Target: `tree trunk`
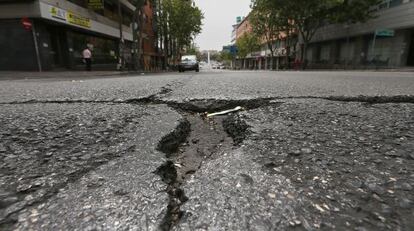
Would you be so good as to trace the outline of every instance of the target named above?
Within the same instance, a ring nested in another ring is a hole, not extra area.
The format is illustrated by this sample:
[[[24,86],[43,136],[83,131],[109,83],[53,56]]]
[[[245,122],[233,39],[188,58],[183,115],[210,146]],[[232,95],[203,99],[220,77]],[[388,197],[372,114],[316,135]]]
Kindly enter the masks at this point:
[[[271,68],[269,69],[273,70],[274,64],[274,55],[272,51],[271,53],[271,58],[270,56],[271,60]]]
[[[302,58],[301,59],[302,68],[304,71],[307,67],[307,50],[309,41],[306,41],[305,39],[303,46]]]
[[[270,70],[273,70],[273,65],[274,57],[272,57],[274,56],[270,57]]]
[[[286,69],[290,69],[290,46],[287,46],[286,49],[286,57],[285,55],[286,63]]]
[[[286,46],[285,57],[286,69],[290,69],[290,48],[291,46],[290,35],[291,34],[287,33],[286,42]]]
[[[137,59],[136,63],[137,67],[136,66],[137,70],[143,70],[143,65],[142,67],[141,62],[143,54],[142,41],[143,43],[143,31],[144,21],[142,18],[143,13],[142,11],[142,7],[144,6],[139,6],[141,7],[137,7],[137,22],[139,31],[137,34],[137,46],[136,53]]]
[[[280,67],[280,62],[279,58],[276,58],[276,70],[279,71]]]

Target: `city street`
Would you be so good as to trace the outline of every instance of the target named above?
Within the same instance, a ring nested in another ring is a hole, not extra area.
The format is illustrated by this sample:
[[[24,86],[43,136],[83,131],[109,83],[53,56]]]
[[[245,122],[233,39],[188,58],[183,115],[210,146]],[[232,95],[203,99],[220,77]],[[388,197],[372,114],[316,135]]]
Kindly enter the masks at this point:
[[[0,230],[259,230],[414,230],[414,72],[348,71],[246,71],[203,70],[199,72],[98,76],[56,76],[36,74],[36,78],[13,78],[13,74],[0,79]],[[242,110],[215,116],[208,114],[238,108]]]

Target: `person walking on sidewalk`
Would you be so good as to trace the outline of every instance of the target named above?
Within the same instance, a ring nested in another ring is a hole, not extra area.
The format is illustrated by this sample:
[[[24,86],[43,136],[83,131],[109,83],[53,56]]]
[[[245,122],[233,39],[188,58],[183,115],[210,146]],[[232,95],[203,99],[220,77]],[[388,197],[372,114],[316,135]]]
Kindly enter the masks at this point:
[[[92,61],[92,53],[89,47],[87,47],[83,50],[82,54],[84,62],[86,66],[86,71],[91,71]]]

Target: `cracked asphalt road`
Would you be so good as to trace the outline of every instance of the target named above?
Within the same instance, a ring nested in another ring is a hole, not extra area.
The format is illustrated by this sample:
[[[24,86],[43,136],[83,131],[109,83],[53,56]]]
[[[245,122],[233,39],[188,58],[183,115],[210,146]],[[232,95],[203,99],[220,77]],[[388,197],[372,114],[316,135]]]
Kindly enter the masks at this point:
[[[0,229],[10,230],[297,230],[414,230],[414,201],[414,74],[394,72],[243,72],[210,72],[72,80],[68,79],[6,80],[0,82]],[[233,108],[240,105],[246,110],[217,118],[206,118],[204,113]]]

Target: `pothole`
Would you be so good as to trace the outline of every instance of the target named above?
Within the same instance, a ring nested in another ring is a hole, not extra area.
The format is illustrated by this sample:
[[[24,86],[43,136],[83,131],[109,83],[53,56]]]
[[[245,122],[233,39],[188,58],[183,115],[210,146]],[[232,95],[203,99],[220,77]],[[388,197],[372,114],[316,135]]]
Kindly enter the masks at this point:
[[[227,116],[223,121],[223,127],[226,133],[232,138],[235,145],[242,143],[248,134],[248,129],[249,127],[245,121],[241,118],[240,114],[234,114]]]
[[[181,207],[188,199],[181,187],[187,178],[198,170],[204,161],[214,157],[215,154],[224,149],[231,149],[233,145],[232,138],[224,131],[223,122],[228,117],[224,116],[211,118],[207,118],[201,114],[182,113],[185,119],[181,121],[174,131],[164,137],[160,142],[157,149],[165,153],[168,159],[164,164],[157,169],[155,173],[161,177],[163,181],[167,186],[166,191],[169,197],[169,201],[164,218],[160,225],[160,230],[171,230],[174,226],[178,224],[185,212],[180,209]]]
[[[266,105],[273,104],[277,104],[272,102],[275,98],[258,98],[254,99],[231,100],[219,99],[199,99],[201,100],[196,99],[182,102],[166,101],[160,101],[178,110],[189,112],[198,113],[208,113],[226,110],[236,108],[234,107],[240,106],[247,110],[252,109],[258,108]]]
[[[169,157],[173,154],[177,152],[181,144],[185,142],[191,130],[191,126],[190,122],[186,119],[181,119],[183,120],[179,121],[179,125],[170,133],[162,138],[157,147],[158,150],[161,151],[166,154],[167,157]]]

